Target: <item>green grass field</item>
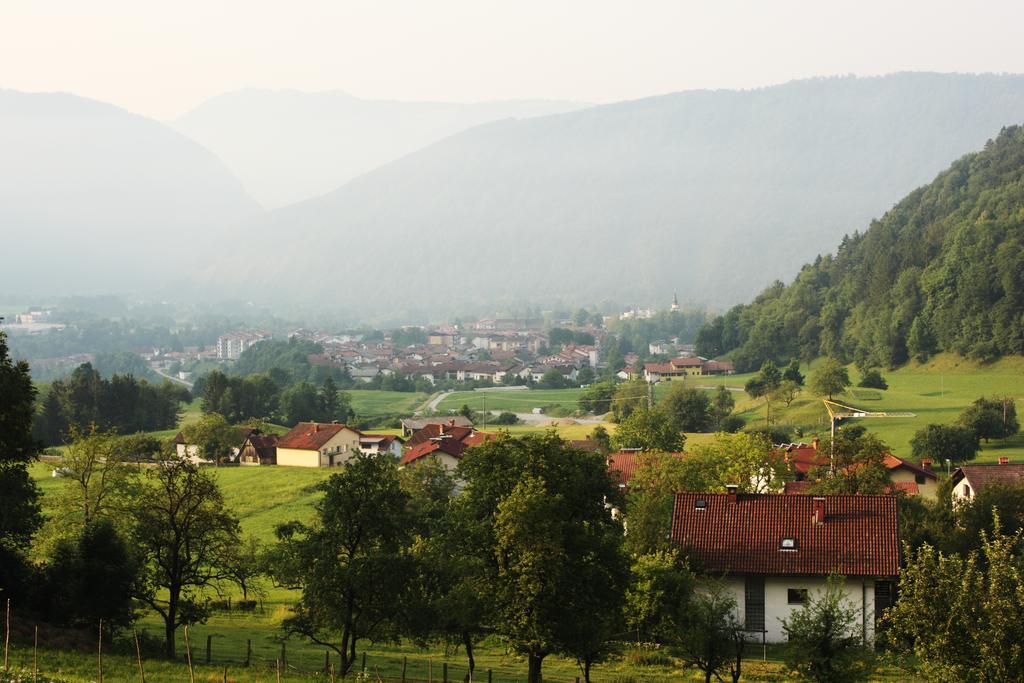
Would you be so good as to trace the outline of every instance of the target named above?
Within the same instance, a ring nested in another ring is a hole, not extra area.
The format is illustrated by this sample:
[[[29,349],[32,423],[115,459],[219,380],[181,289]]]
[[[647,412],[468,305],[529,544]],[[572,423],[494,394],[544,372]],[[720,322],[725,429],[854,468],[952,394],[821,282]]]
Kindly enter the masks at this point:
[[[448,393],[438,405],[439,412],[459,410],[464,403],[474,410],[498,410],[522,413],[529,413],[535,408],[558,406],[571,411],[578,409],[578,401],[584,390],[575,388],[573,389],[537,389],[505,391],[459,391]]]
[[[358,416],[367,417],[395,414],[410,415],[428,398],[427,394],[422,393],[370,390],[358,390],[345,390],[352,398],[352,407]]]
[[[888,444],[896,455],[910,458],[910,440],[917,430],[931,423],[952,424],[964,409],[978,397],[998,395],[1015,397],[1019,415],[1024,418],[1024,358],[1006,358],[991,364],[983,365],[949,354],[943,354],[924,364],[912,363],[895,371],[883,372],[890,389],[883,391],[852,388],[845,395],[833,397],[839,402],[869,411],[913,412],[916,417],[862,419],[849,421],[862,424]],[[829,433],[828,417],[820,399],[803,392],[789,407],[773,404],[773,419],[782,424],[805,426],[805,441],[816,433],[823,436]],[[979,462],[992,461],[1004,454],[1024,461],[1024,437],[1018,435],[1002,443],[982,444],[983,449],[977,458]],[[764,403],[737,392],[737,411],[751,424],[763,423],[765,415]],[[860,376],[851,365],[850,374],[855,383]]]

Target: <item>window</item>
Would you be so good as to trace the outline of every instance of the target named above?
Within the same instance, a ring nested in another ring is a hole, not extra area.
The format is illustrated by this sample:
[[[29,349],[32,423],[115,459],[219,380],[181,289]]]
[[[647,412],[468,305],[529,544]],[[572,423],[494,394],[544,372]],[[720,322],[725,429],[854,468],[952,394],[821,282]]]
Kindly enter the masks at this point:
[[[765,609],[764,576],[747,576],[745,580],[744,603],[745,630],[759,632],[765,630]]]
[[[965,484],[963,488],[964,496],[966,498],[970,498],[971,496],[971,488],[969,485]]]
[[[916,475],[915,476],[915,483],[919,485],[924,485],[926,482],[926,478],[924,475],[918,474]]]
[[[807,589],[801,588],[789,588],[787,591],[787,602],[791,605],[802,605],[806,603],[807,599]]]
[[[696,500],[694,506],[695,504],[695,509],[701,511],[705,511],[707,507],[707,502],[704,500]]]
[[[779,547],[781,551],[796,551],[798,546],[797,543],[797,539],[792,537],[785,537],[780,540],[780,545]]]

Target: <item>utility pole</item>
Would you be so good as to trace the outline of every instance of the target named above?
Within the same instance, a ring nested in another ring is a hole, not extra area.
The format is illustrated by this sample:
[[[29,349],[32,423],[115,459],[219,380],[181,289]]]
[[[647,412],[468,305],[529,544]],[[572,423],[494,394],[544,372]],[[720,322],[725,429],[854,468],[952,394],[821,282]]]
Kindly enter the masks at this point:
[[[653,410],[653,382],[648,382],[647,403],[648,410]]]

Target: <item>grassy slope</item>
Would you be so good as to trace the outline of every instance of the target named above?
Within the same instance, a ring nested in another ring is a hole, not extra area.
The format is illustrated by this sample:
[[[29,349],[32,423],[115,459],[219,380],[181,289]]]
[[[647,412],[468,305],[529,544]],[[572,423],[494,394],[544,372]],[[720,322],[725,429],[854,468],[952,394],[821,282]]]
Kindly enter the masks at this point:
[[[410,414],[427,398],[426,394],[420,393],[370,390],[345,390],[352,397],[352,407],[359,416],[372,416],[390,414]]]
[[[1024,416],[1024,358],[1006,358],[991,364],[983,365],[949,354],[943,354],[924,364],[912,363],[895,371],[883,373],[890,387],[885,391],[851,389],[846,395],[834,397],[838,401],[870,411],[908,411],[916,414],[914,418],[884,418],[857,420],[892,447],[894,454],[910,458],[910,441],[915,431],[930,423],[952,423],[971,402],[980,396],[1007,395],[1018,399],[1018,415]],[[805,440],[813,433],[827,434],[829,429],[827,415],[819,399],[804,393],[789,407],[773,406],[773,413],[782,424],[802,425],[811,429]],[[1005,443],[984,444],[978,461],[994,460],[1001,454],[1024,460],[1024,437],[1019,435]],[[754,401],[742,394],[737,394],[737,409],[749,423],[763,422],[765,412],[763,401]],[[856,369],[851,366],[850,374],[855,383],[859,378]]]

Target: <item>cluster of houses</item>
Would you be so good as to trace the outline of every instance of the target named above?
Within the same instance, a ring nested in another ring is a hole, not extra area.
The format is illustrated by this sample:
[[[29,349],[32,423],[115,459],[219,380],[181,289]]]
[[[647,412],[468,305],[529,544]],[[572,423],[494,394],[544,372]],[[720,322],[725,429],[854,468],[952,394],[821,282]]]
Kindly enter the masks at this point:
[[[892,485],[887,495],[816,495],[808,492],[808,476],[814,468],[829,467],[829,457],[813,442],[778,444],[768,456],[782,458],[789,470],[789,481],[777,489],[743,494],[733,485],[724,493],[685,492],[676,495],[672,512],[671,537],[699,571],[723,577],[738,606],[738,616],[750,639],[768,643],[785,641],[781,624],[833,575],[845,576],[843,588],[848,603],[858,606],[857,631],[866,643],[872,641],[880,614],[893,603],[900,562],[898,494],[936,498],[939,480],[928,459],[916,464],[890,454],[883,459]],[[446,418],[415,418],[403,421],[403,436],[364,433],[343,424],[305,422],[279,437],[248,429],[240,429],[235,458],[240,465],[279,465],[309,467],[343,466],[356,452],[388,452],[404,466],[414,466],[431,458],[453,471],[468,449],[496,438],[494,434],[478,431],[466,417]],[[1024,467],[1001,458],[998,464],[964,465],[952,474],[954,501],[970,499],[992,483],[1024,483]],[[628,490],[644,458],[639,450],[622,450],[605,456],[609,473],[621,489]],[[178,436],[179,454],[186,458],[196,452]],[[596,452],[598,443],[587,440],[572,442],[577,447]],[[687,454],[677,452],[670,457],[687,458]]]
[[[584,332],[594,338],[595,343],[586,345],[567,345],[556,351],[547,351],[549,342],[547,334],[541,329],[481,329],[465,326],[460,328],[444,327],[426,332],[426,343],[400,345],[387,338],[376,340],[355,339],[347,336],[314,335],[310,337],[323,347],[323,352],[307,357],[311,364],[345,369],[353,379],[369,383],[379,376],[393,376],[414,380],[421,379],[433,384],[449,381],[467,382],[482,381],[498,384],[514,381],[539,382],[549,371],[554,371],[570,382],[576,381],[579,372],[586,367],[595,368],[601,360],[599,352],[603,331],[592,326],[573,327],[574,331]]]

